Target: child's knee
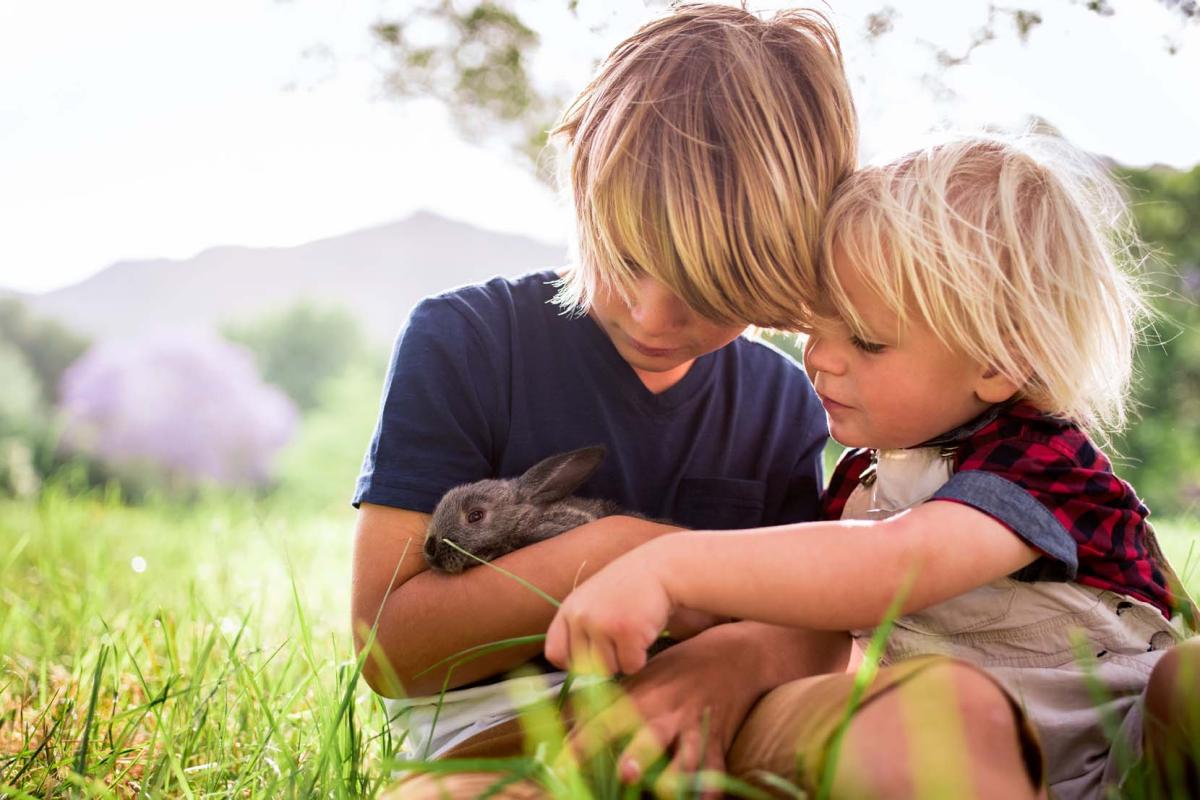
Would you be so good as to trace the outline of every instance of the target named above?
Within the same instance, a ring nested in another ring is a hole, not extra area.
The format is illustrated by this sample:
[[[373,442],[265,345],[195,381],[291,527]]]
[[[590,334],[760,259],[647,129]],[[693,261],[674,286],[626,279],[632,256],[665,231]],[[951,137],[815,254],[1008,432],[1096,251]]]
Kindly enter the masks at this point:
[[[975,736],[983,737],[1018,731],[1019,725],[1015,708],[1007,695],[993,679],[977,668],[964,662],[944,659],[930,666],[912,678],[909,686],[905,687],[905,695],[919,695],[923,698],[939,698],[945,701],[955,697],[958,714],[964,722],[963,728]]]
[[[1016,732],[1018,727],[1016,711],[1009,697],[994,680],[977,669],[964,664],[956,664],[947,668],[951,673],[955,686],[960,708],[965,718],[975,723],[982,723],[988,729],[997,732]]]
[[[1200,719],[1200,705],[1195,700],[1200,684],[1200,640],[1192,639],[1165,652],[1153,669],[1146,690],[1146,714],[1148,721],[1169,727],[1185,726],[1195,728]]]

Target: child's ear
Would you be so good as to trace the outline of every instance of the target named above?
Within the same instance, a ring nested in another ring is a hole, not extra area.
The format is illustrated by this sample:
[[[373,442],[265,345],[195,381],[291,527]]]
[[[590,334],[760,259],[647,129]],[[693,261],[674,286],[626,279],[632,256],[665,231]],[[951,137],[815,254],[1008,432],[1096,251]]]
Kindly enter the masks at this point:
[[[977,398],[984,403],[993,404],[1005,402],[1011,399],[1017,394],[1021,387],[994,367],[988,366],[981,368],[978,376],[975,381],[974,392]]]

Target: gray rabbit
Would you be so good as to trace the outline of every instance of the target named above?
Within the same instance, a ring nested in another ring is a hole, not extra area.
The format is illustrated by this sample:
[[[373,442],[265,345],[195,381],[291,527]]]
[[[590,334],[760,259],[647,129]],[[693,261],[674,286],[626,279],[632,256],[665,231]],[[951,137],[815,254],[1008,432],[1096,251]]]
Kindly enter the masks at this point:
[[[565,531],[602,517],[622,513],[620,506],[612,501],[570,496],[598,468],[606,453],[604,446],[591,446],[549,457],[531,467],[518,478],[501,480],[489,479],[457,487],[447,492],[433,512],[424,546],[425,559],[433,570],[454,575],[480,563],[446,543],[446,539],[481,559],[489,561],[527,545],[553,537]]]

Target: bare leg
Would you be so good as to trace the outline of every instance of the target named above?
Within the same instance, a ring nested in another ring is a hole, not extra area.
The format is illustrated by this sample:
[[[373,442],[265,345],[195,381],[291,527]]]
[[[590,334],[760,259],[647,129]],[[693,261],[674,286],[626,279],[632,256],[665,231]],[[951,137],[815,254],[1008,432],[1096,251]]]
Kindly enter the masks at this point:
[[[992,680],[975,670],[949,661],[929,668],[862,709],[850,725],[839,761],[835,766],[833,797],[940,798],[1034,798],[1039,791],[1031,782],[1021,749],[1017,718],[1008,699]]]
[[[812,794],[831,768],[833,798],[881,797],[885,798],[932,797],[1032,798],[1040,795],[1041,757],[1029,748],[1034,745],[1007,696],[989,676],[970,666],[947,658],[932,657],[902,663],[880,671],[854,717],[836,757],[829,745],[845,711],[855,677],[851,674],[803,679],[778,688],[762,699],[742,727],[727,758],[730,773],[771,790],[763,772],[784,777]]]
[[[1166,788],[1169,794],[1194,797],[1200,795],[1200,690],[1200,640],[1193,639],[1178,645],[1165,653],[1155,666],[1147,686],[1143,737],[1148,761],[1160,786]]]

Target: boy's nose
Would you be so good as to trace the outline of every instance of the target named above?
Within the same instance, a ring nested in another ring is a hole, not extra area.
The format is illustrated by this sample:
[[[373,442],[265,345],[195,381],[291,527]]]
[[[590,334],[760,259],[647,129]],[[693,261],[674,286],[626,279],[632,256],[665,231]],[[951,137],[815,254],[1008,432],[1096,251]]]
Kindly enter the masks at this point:
[[[670,288],[656,279],[647,277],[638,282],[634,295],[631,299],[630,314],[641,332],[647,335],[655,335],[669,333],[686,325],[692,311]]]

